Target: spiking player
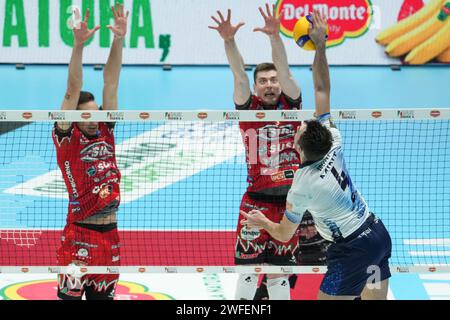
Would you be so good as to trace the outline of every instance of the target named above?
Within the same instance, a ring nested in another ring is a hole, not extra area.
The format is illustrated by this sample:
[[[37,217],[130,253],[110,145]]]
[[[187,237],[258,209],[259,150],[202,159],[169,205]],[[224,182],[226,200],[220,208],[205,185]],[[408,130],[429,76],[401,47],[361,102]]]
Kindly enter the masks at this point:
[[[119,243],[116,215],[120,201],[120,193],[119,186],[121,175],[117,165],[115,153],[114,123],[80,122],[81,123],[59,122],[55,124],[52,136],[56,148],[58,164],[62,172],[69,196],[67,223],[63,233],[61,246],[58,251],[57,257],[59,266],[96,266],[118,266],[120,262]],[[88,10],[83,21],[73,29],[74,39],[74,46],[70,63],[67,90],[62,105],[62,111],[77,110],[95,111],[100,110],[90,92],[81,92],[82,84],[82,58],[84,45],[100,27],[98,26],[91,30],[87,26],[89,15]],[[120,3],[112,8],[115,24],[107,27],[113,32],[114,38],[109,58],[104,70],[103,110],[118,110],[117,94],[122,61],[123,39],[126,35],[128,14]],[[81,300],[84,293],[87,300],[110,300],[114,298],[115,288],[119,278],[117,274],[86,275],[80,278],[69,274],[59,274],[58,279],[58,298],[65,300]],[[81,20],[80,10],[75,9],[75,20]]]

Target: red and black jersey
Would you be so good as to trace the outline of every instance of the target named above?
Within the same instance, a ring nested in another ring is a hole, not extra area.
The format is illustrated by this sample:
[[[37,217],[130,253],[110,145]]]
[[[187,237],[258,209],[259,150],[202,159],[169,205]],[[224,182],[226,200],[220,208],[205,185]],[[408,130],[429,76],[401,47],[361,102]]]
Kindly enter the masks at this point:
[[[245,147],[248,172],[247,180],[248,184],[247,192],[259,192],[268,189],[291,185],[293,180],[295,171],[299,168],[300,162],[300,157],[294,146],[294,137],[298,128],[302,123],[298,121],[292,122],[240,122],[241,133]],[[269,109],[263,103],[261,99],[254,95],[251,96],[246,104],[242,106],[235,106],[239,110],[300,110],[302,105],[301,102],[301,96],[296,100],[291,99],[282,92],[278,104]]]
[[[58,166],[60,167],[69,195],[69,202],[67,223],[71,223],[81,221],[100,212],[104,209],[118,206],[120,202],[120,181],[121,175],[117,165],[115,153],[114,124],[99,123],[99,129],[96,137],[87,137],[81,132],[76,124],[72,124],[69,130],[63,131],[55,124],[52,134],[53,139],[56,149]]]

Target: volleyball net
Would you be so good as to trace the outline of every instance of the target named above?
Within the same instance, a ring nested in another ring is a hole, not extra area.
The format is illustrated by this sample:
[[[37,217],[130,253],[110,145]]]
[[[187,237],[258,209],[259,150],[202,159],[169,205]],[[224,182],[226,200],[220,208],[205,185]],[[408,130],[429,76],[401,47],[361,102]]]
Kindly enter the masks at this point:
[[[322,273],[327,268],[312,266],[285,267],[263,266],[234,266],[235,242],[240,203],[247,186],[247,164],[239,125],[240,121],[259,122],[276,126],[284,122],[312,119],[312,111],[209,111],[165,112],[161,111],[83,112],[22,111],[0,111],[0,273],[56,273],[66,269],[57,266],[56,257],[67,215],[69,198],[56,158],[56,152],[51,135],[55,121],[82,122],[116,122],[114,130],[117,164],[121,172],[121,202],[117,216],[121,242],[120,267],[103,266],[83,268],[83,272],[97,273],[116,272],[126,273],[171,272],[213,272]],[[381,110],[333,110],[333,118],[343,137],[346,160],[352,179],[373,212],[383,220],[393,239],[393,255],[390,262],[393,272],[450,272],[450,109]]]

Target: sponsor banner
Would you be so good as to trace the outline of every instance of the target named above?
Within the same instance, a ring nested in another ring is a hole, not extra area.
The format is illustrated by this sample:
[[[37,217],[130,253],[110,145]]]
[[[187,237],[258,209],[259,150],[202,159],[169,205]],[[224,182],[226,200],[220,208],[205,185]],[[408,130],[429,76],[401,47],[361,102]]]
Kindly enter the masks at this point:
[[[280,31],[287,50],[290,64],[305,65],[313,62],[314,53],[301,50],[292,39],[292,31],[297,19],[317,8],[329,17],[328,59],[331,64],[363,64],[387,65],[402,63],[420,64],[429,62],[450,63],[450,29],[448,16],[450,11],[443,0],[400,0],[396,1],[386,0],[220,0],[216,1],[190,0],[120,0],[130,12],[129,27],[124,46],[124,64],[163,64],[228,65],[223,46],[223,41],[215,30],[208,29],[208,25],[216,25],[210,18],[218,10],[232,9],[232,20],[234,24],[242,21],[247,24],[235,35],[246,64],[256,64],[271,60],[270,42],[265,34],[252,32],[255,27],[260,27],[265,24],[257,8],[267,2],[275,5],[281,22]],[[84,62],[90,64],[105,64],[113,38],[106,25],[113,23],[110,5],[116,0],[94,0],[90,1],[74,0],[0,0],[0,63],[28,63],[63,64],[69,63],[73,41],[72,32],[69,28],[74,7],[79,7],[83,13],[88,7],[92,15],[88,26],[101,25],[100,29],[86,45]],[[409,27],[396,32],[398,23],[405,19],[410,19]],[[407,36],[409,32],[416,32],[419,36],[411,42]],[[426,23],[429,28],[416,29]],[[389,47],[396,39],[401,39]]]

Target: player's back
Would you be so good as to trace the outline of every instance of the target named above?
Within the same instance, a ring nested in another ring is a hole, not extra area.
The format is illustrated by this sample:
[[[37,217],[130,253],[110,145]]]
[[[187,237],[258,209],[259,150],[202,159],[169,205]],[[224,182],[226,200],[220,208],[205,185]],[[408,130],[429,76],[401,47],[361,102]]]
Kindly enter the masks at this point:
[[[331,132],[333,139],[333,145],[331,149],[323,159],[313,163],[309,162],[304,163],[301,169],[296,172],[293,186],[288,197],[288,202],[293,204],[295,212],[302,213],[308,210],[312,215],[316,223],[317,229],[324,238],[331,241],[339,237],[346,237],[361,226],[370,214],[369,209],[364,199],[359,193],[352,181],[345,162],[342,145],[342,139],[339,130],[330,126],[328,121],[325,125]]]

